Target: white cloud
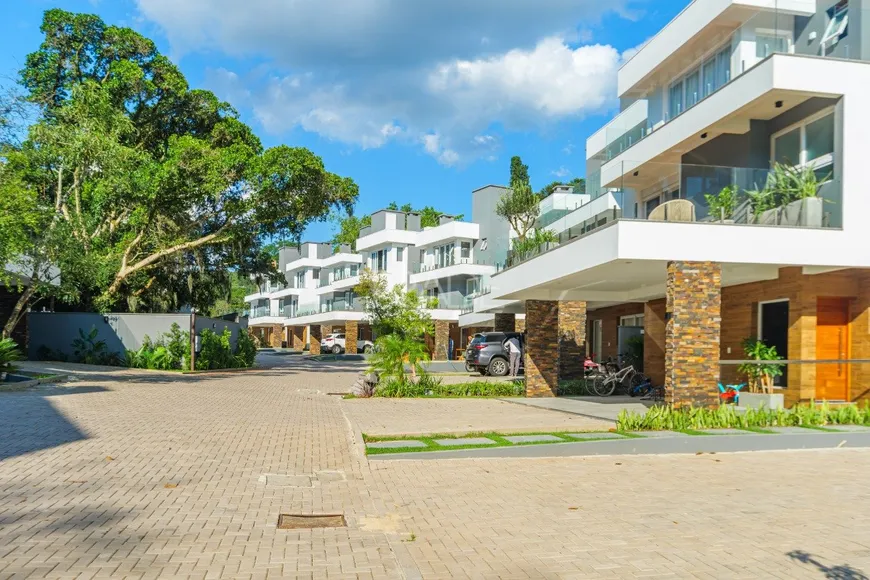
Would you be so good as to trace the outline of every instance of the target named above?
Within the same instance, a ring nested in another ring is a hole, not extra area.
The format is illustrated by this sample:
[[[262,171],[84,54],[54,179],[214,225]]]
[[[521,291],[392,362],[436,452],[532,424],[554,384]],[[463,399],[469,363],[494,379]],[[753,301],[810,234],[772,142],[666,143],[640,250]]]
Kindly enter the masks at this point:
[[[271,0],[137,0],[142,14],[165,30],[176,56],[192,51],[219,51],[232,56],[250,56],[262,63],[243,74],[224,69],[208,70],[205,85],[240,108],[249,108],[267,131],[281,135],[297,127],[332,140],[365,148],[377,148],[394,141],[415,145],[447,166],[493,158],[501,145],[501,129],[535,130],[558,121],[604,111],[615,105],[615,76],[622,57],[614,47],[598,45],[574,46],[578,23],[592,24],[606,11],[624,10],[626,0],[614,0],[605,6],[594,0],[416,0],[300,0],[278,2]]]
[[[551,175],[561,179],[569,176],[573,173],[570,170],[563,166],[560,166],[559,169],[551,171]]]

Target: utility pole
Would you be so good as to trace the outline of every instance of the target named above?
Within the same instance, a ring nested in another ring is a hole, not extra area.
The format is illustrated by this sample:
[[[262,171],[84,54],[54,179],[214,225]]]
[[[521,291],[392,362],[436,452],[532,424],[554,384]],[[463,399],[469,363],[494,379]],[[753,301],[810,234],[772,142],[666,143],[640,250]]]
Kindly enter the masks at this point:
[[[195,329],[196,327],[195,322],[196,316],[196,312],[194,308],[191,308],[190,321],[190,329],[189,333],[190,337],[190,370],[195,372],[196,346],[196,333]]]

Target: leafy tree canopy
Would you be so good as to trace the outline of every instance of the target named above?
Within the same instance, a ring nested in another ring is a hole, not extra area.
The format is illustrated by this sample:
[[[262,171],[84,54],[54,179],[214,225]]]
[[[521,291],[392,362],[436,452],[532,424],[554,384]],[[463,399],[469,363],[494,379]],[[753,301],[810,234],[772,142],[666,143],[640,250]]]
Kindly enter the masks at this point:
[[[271,239],[297,239],[311,221],[325,219],[332,208],[351,209],[359,190],[353,180],[328,172],[321,159],[307,149],[282,145],[265,150],[253,131],[238,119],[237,111],[208,91],[190,89],[184,76],[147,38],[130,29],[107,25],[97,17],[55,9],[46,11],[41,29],[45,37],[39,49],[29,55],[19,77],[27,98],[40,112],[21,144],[4,146],[0,188],[16,190],[15,203],[29,203],[41,225],[28,253],[39,254],[38,247],[83,294],[93,297],[98,308],[154,309],[168,304],[199,303],[213,282],[228,288],[228,270],[235,269],[239,275],[279,276],[262,244]],[[78,262],[62,259],[65,252],[78,257]],[[19,252],[19,247],[0,251]]]
[[[509,184],[512,189],[520,185],[525,185],[531,188],[528,169],[528,165],[523,163],[520,156],[512,156],[510,163],[510,179]]]
[[[366,269],[362,272],[359,284],[353,290],[363,301],[367,319],[377,336],[394,335],[413,340],[421,340],[425,335],[434,333],[434,324],[426,308],[435,304],[429,304],[414,290],[406,290],[400,285],[390,288],[385,276]]]
[[[581,194],[586,192],[586,182],[584,178],[577,177],[567,182],[557,181],[552,182],[547,185],[538,192],[538,196],[543,199],[551,195],[557,186],[569,185],[574,187],[574,193],[579,193]]]
[[[422,227],[435,227],[439,225],[439,220],[441,216],[448,215],[435,209],[433,206],[425,206],[420,209],[414,209],[410,203],[400,206],[394,201],[387,206],[387,210],[400,211],[407,213],[416,213],[420,214]],[[460,221],[465,218],[463,213],[453,216],[455,220]]]
[[[340,245],[349,245],[354,250],[356,250],[356,242],[360,235],[362,229],[371,225],[371,216],[369,215],[358,217],[351,214],[345,214],[343,218],[340,213],[334,213],[331,219],[336,224],[337,229],[331,241],[336,251]]]

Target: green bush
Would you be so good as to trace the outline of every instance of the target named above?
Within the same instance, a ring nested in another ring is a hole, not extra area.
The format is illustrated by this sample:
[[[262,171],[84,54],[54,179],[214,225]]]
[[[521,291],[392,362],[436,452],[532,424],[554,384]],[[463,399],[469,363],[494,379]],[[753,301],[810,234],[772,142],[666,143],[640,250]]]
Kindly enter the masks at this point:
[[[395,398],[450,397],[499,397],[522,396],[525,392],[525,387],[523,383],[518,381],[504,382],[492,382],[478,381],[455,384],[442,384],[441,380],[428,374],[423,374],[416,383],[409,380],[393,379],[384,380],[377,386],[374,397]]]
[[[177,323],[173,323],[169,333],[163,333],[155,342],[147,335],[143,336],[142,346],[136,351],[128,350],[126,354],[126,362],[128,367],[157,370],[181,370],[185,368],[185,361],[189,355],[189,333],[181,331],[180,327]]]
[[[746,429],[782,426],[804,426],[813,427],[838,424],[870,425],[870,404],[860,408],[856,406],[831,407],[827,403],[820,405],[799,405],[789,410],[777,409],[750,409],[739,414],[734,406],[725,405],[715,408],[707,408],[660,406],[649,408],[645,415],[622,409],[617,419],[617,429],[623,431],[668,430],[691,430],[725,428],[735,428]]]
[[[96,327],[92,326],[91,330],[86,334],[82,328],[78,329],[79,337],[73,340],[71,344],[73,351],[73,361],[79,363],[96,365],[123,366],[124,362],[118,354],[108,350],[107,343],[103,340],[95,340],[98,335],[98,331]]]
[[[236,351],[236,355],[243,364],[244,367],[252,367],[255,361],[257,350],[257,343],[255,338],[247,332],[240,332],[237,342]]]
[[[0,339],[0,372],[6,372],[11,368],[11,364],[14,362],[22,359],[22,355],[16,343],[10,338],[6,338],[4,339]]]
[[[576,379],[574,380],[568,380],[560,381],[557,388],[557,396],[598,396],[592,389],[593,381],[585,379]]]

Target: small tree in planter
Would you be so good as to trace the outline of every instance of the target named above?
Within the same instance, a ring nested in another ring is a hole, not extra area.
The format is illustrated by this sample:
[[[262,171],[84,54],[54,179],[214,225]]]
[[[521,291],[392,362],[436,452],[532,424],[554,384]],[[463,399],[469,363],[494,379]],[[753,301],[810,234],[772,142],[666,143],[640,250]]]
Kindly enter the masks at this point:
[[[714,220],[718,220],[724,222],[733,220],[733,216],[737,205],[737,187],[730,185],[725,187],[717,194],[705,194],[705,198],[707,202],[709,214]]]
[[[773,378],[783,374],[783,364],[746,363],[739,366],[738,370],[747,375],[750,393],[773,394]],[[747,359],[753,359],[759,361],[778,361],[783,359],[776,353],[776,347],[766,345],[763,341],[748,337],[743,343],[744,353]]]

